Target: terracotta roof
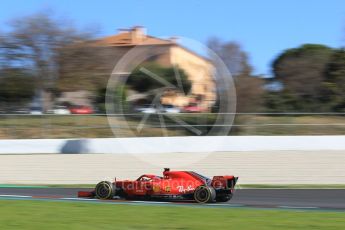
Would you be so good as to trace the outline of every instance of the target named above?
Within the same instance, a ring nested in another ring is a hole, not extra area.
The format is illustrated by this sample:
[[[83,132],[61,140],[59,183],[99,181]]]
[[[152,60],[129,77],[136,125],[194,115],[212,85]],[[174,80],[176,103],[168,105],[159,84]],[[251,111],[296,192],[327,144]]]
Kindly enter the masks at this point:
[[[120,30],[121,32],[117,34],[87,42],[92,45],[99,46],[105,46],[124,47],[128,46],[147,45],[176,45],[190,53],[199,57],[203,59],[208,62],[210,62],[210,60],[203,56],[185,47],[180,45],[176,42],[175,38],[170,39],[163,39],[151,36],[146,34],[143,27],[138,26],[130,29]]]
[[[158,38],[143,34],[143,36],[139,39],[134,40],[132,37],[133,36],[132,31],[127,31],[115,35],[109,36],[97,40],[94,42],[98,45],[115,46],[121,46],[142,45],[169,45],[176,44],[172,41]]]

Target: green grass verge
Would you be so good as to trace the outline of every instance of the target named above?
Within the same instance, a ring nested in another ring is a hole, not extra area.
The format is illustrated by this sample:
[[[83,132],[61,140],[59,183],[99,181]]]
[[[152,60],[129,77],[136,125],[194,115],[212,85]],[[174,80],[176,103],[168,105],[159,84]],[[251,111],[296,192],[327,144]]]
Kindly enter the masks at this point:
[[[128,205],[120,205],[93,203],[57,202],[35,201],[14,201],[2,200],[0,203],[0,230],[19,229],[33,230],[40,229],[47,229],[51,230],[58,229],[74,229],[78,230],[99,229],[105,230],[110,229],[215,229],[326,229],[345,229],[345,213],[339,212],[303,211],[281,210],[265,210],[236,208],[232,209],[228,208],[204,208],[199,206],[191,207]]]
[[[7,116],[0,116],[0,139],[10,139],[14,138],[19,139],[24,138],[86,138],[115,137],[109,126],[108,121],[106,116],[96,116],[92,115],[78,116],[59,116],[46,115],[40,116],[35,115],[31,116],[15,115]],[[234,122],[230,135],[331,135],[344,135],[345,131],[345,126],[339,125],[345,122],[345,116],[325,115],[258,115],[236,115]],[[136,116],[128,116],[126,122],[119,120],[115,122],[114,120],[112,125],[122,128],[121,131],[123,137],[131,136],[129,131],[125,129],[126,125],[132,126],[132,131],[138,136],[163,136],[158,117],[154,115],[150,116],[146,123],[152,127],[147,126],[139,132],[135,132],[137,127],[144,114],[139,114]],[[188,114],[169,114],[180,119],[191,125],[214,124],[216,118],[216,114],[205,114],[192,113]],[[169,136],[176,136],[195,135],[183,127],[171,127],[167,129]],[[165,119],[166,126],[176,125],[176,121],[169,119]],[[206,127],[199,127],[197,128],[206,132]]]

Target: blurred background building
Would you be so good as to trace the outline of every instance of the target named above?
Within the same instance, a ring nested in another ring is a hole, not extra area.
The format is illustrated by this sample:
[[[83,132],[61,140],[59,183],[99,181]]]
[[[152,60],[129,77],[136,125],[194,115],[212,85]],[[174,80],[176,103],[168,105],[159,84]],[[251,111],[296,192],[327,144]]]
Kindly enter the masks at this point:
[[[148,58],[147,62],[154,63],[164,68],[176,67],[183,70],[191,84],[190,92],[183,93],[175,90],[171,90],[163,95],[161,99],[162,104],[169,104],[180,107],[186,106],[197,99],[198,105],[206,110],[210,109],[216,99],[215,81],[213,75],[214,68],[211,62],[206,58],[180,45],[176,42],[176,38],[166,39],[157,38],[146,34],[146,28],[139,26],[128,29],[120,29],[118,34],[78,44],[77,47],[90,47],[101,56],[102,61],[97,68],[101,71],[95,74],[95,78],[99,75],[106,75],[110,76],[112,70],[120,59],[130,50],[135,47],[149,47],[149,51],[147,55],[150,56],[150,51],[157,50],[162,54]],[[81,89],[71,94],[68,88],[61,88],[65,100],[72,103],[76,102],[82,95],[84,90]],[[86,104],[92,104],[89,100]],[[76,66],[72,69],[79,69]],[[63,62],[69,65],[70,63]],[[60,97],[59,101],[63,100]],[[88,97],[90,101],[92,99]]]

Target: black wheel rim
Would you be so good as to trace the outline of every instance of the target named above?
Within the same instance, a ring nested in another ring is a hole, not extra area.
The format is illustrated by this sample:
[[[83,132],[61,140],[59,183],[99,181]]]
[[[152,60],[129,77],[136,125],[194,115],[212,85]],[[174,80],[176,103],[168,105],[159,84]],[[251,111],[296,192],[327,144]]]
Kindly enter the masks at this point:
[[[207,201],[209,197],[209,193],[207,189],[206,188],[202,188],[198,190],[197,189],[196,196],[196,200],[199,202],[205,202]]]
[[[99,198],[105,199],[109,197],[111,190],[110,186],[106,183],[103,183],[99,185],[97,189],[96,194]]]

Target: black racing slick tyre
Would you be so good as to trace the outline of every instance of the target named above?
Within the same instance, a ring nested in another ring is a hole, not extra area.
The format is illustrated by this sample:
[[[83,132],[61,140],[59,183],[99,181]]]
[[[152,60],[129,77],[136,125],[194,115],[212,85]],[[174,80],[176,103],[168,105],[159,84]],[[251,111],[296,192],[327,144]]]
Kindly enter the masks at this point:
[[[194,200],[199,203],[210,203],[215,202],[216,196],[216,192],[214,188],[209,186],[203,185],[198,187],[197,187],[195,191],[194,192]]]
[[[95,196],[99,199],[112,199],[114,195],[114,191],[115,191],[114,187],[112,183],[108,181],[102,181],[98,183],[95,188]]]

